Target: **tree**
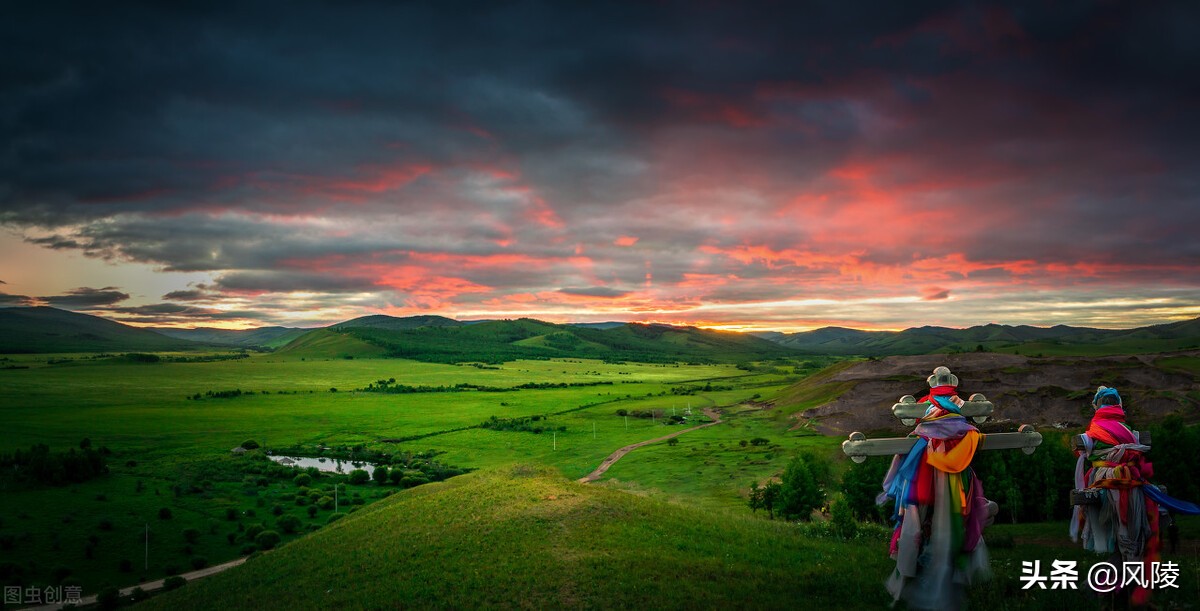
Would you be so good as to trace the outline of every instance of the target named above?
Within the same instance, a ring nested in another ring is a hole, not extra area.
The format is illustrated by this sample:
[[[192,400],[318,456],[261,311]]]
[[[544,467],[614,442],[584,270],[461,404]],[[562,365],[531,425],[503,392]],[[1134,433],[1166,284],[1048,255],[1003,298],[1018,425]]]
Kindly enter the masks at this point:
[[[811,472],[807,462],[803,456],[796,456],[788,465],[782,478],[780,494],[780,515],[788,519],[796,519],[807,521],[811,518],[812,511],[821,506],[824,496]]]
[[[98,608],[106,610],[115,609],[120,606],[120,595],[118,589],[110,586],[103,589],[97,596],[97,602]]]
[[[255,544],[262,550],[269,550],[274,548],[281,541],[281,537],[276,531],[267,530],[258,534],[254,539]]]
[[[293,515],[287,515],[281,517],[277,522],[277,527],[284,532],[290,534],[297,532],[301,525],[301,520],[297,517]]]
[[[352,484],[363,484],[370,480],[370,475],[365,470],[359,469],[353,469],[349,475],[349,482]]]
[[[759,487],[757,482],[752,482],[750,489],[748,501],[748,505],[751,509],[753,514],[759,509],[763,507],[763,488]]]
[[[859,520],[883,521],[886,515],[890,515],[889,504],[882,507],[876,505],[876,498],[882,491],[882,483],[890,464],[888,460],[872,459],[859,463],[851,463],[843,474],[841,488],[846,505],[852,516]]]
[[[382,486],[388,481],[389,472],[386,466],[380,465],[375,468],[372,477],[376,483]]]
[[[248,450],[252,450],[260,448],[260,446],[258,442],[252,439],[249,439],[241,443],[241,448]]]
[[[853,538],[857,533],[858,529],[858,525],[848,503],[843,499],[839,499],[832,504],[830,511],[830,522],[836,534],[843,538],[848,539]]]
[[[187,528],[182,531],[183,538],[186,542],[190,544],[195,544],[199,539],[201,534],[199,530],[194,528]]]
[[[762,490],[762,506],[768,513],[768,517],[773,519],[775,515],[775,510],[778,505],[781,492],[781,487],[779,483],[775,482],[770,482]]]

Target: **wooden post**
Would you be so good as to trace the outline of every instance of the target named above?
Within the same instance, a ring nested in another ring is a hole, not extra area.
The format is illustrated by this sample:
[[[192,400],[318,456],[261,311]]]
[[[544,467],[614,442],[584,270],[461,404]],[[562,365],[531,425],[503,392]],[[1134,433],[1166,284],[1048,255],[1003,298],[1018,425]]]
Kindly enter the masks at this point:
[[[916,441],[916,437],[868,439],[862,432],[853,432],[842,444],[843,452],[857,463],[864,462],[868,456],[883,456],[909,453]],[[1016,433],[984,434],[979,446],[979,450],[1000,450],[1019,449],[1028,454],[1033,454],[1042,442],[1042,436],[1030,425],[1022,424]],[[911,395],[904,395],[892,408],[893,415],[906,425],[910,426],[923,416],[932,405],[928,402],[919,402]],[[975,392],[960,408],[961,414],[977,423],[983,423],[991,416],[995,406],[983,395]],[[1148,434],[1145,439],[1148,444]]]
[[[843,452],[857,463],[864,462],[868,456],[882,456],[908,453],[916,441],[918,437],[867,439],[862,432],[854,432],[842,444]],[[1042,442],[1042,435],[1036,432],[1032,425],[1022,425],[1016,433],[985,434],[980,443],[978,450],[997,450],[1020,449],[1027,454],[1033,454]]]

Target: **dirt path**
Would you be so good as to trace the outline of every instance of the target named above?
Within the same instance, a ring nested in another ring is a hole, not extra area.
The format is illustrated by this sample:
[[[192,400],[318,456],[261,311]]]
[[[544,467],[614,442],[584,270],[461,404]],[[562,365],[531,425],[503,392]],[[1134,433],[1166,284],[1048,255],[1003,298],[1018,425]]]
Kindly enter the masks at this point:
[[[225,563],[182,574],[180,576],[189,581],[212,575],[242,564],[246,561],[245,556]],[[130,595],[134,589],[139,587],[146,592],[156,591],[162,589],[165,579],[160,579],[120,589],[120,596],[125,597]],[[65,602],[26,608],[25,611],[57,610],[65,607]],[[72,602],[74,606],[82,607],[97,603],[97,595],[93,594]]]
[[[619,449],[606,458],[594,471],[577,481],[581,483],[589,483],[597,480],[614,464],[628,453],[638,448],[651,444],[667,440],[689,432],[715,425],[721,423],[720,414],[713,408],[704,408],[703,413],[714,420],[712,422],[680,430],[664,436],[628,445]]]

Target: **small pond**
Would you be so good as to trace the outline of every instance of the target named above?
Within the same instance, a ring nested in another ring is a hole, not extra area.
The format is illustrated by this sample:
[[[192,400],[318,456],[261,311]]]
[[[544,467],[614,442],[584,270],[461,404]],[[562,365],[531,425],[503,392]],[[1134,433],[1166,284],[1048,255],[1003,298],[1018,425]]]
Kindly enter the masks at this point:
[[[275,455],[270,455],[270,459],[276,462],[282,462],[286,459],[293,461],[292,465],[303,469],[314,467],[323,472],[340,473],[348,473],[355,469],[363,469],[369,472],[373,471],[375,465],[369,462],[344,460],[324,457],[319,458]]]

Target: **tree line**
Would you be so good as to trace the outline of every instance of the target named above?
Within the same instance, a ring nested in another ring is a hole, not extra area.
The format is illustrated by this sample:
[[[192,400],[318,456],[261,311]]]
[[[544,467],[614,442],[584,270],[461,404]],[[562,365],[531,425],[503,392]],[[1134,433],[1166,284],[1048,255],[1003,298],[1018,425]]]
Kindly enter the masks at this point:
[[[11,453],[0,454],[0,472],[20,482],[57,486],[73,483],[79,483],[107,473],[106,457],[112,454],[105,446],[98,449],[92,449],[90,439],[85,438],[81,442],[79,448],[71,448],[66,451],[52,452],[47,444],[35,444],[27,451],[17,450]]]

